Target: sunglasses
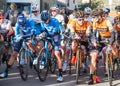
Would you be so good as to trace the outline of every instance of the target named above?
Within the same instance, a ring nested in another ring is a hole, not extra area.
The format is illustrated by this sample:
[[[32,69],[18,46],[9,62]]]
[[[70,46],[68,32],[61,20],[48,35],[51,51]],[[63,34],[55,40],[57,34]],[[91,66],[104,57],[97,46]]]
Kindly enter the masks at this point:
[[[78,18],[79,21],[83,21],[85,19],[83,18]]]

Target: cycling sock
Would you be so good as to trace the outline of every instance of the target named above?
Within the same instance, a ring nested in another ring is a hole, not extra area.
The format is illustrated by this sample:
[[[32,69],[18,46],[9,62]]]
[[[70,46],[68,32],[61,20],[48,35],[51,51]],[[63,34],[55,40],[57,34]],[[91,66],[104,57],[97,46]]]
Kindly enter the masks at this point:
[[[73,56],[76,56],[76,53],[73,53]]]
[[[62,76],[62,69],[59,69],[59,76]]]
[[[10,70],[11,66],[11,65],[8,64],[6,70],[5,68],[5,72],[9,73],[7,72]]]
[[[90,79],[93,79],[93,75],[95,74],[90,74]]]

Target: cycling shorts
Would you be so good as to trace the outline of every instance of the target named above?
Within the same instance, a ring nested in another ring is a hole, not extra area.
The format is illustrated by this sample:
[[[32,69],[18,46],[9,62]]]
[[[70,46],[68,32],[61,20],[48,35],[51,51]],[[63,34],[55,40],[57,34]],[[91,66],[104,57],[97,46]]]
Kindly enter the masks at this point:
[[[14,42],[14,51],[18,52],[18,54],[22,46],[22,42],[24,42],[22,40],[18,42]]]

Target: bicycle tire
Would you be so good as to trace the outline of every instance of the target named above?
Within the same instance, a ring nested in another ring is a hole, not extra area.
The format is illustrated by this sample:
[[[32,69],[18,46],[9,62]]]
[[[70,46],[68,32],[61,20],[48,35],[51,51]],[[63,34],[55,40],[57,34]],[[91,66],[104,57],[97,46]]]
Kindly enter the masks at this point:
[[[26,50],[22,49],[19,56],[19,69],[20,75],[22,80],[26,81],[28,77],[28,72],[29,62],[28,53],[24,51]],[[22,63],[21,63],[24,58],[24,61],[26,62]]]
[[[53,58],[51,53],[50,52],[49,62],[50,70],[52,74],[54,74],[56,69],[57,63],[55,55]]]
[[[78,55],[76,65],[76,84],[78,84],[78,80],[80,73],[80,50],[78,50]]]
[[[112,86],[112,80],[113,82],[112,77],[113,76],[112,69],[110,59],[108,56],[108,65],[107,63],[108,69],[108,77],[109,85]]]
[[[46,55],[46,49],[44,48],[42,48],[38,56],[37,68],[38,70],[38,76],[40,81],[45,81],[47,77],[49,67],[48,66],[48,61]],[[41,65],[41,62],[45,62],[45,63]],[[43,68],[42,69],[42,67],[43,67]]]
[[[71,71],[72,66],[71,62],[72,56],[72,49],[70,49],[69,58],[69,74],[71,75],[72,74]]]

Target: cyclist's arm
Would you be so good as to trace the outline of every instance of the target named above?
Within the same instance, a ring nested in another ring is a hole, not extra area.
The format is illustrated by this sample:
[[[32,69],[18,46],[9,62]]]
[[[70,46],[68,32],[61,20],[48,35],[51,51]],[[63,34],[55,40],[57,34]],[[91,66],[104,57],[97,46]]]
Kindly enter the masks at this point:
[[[115,31],[113,27],[111,22],[110,22],[108,19],[106,23],[108,27],[111,34],[110,41],[111,46],[115,40]]]

